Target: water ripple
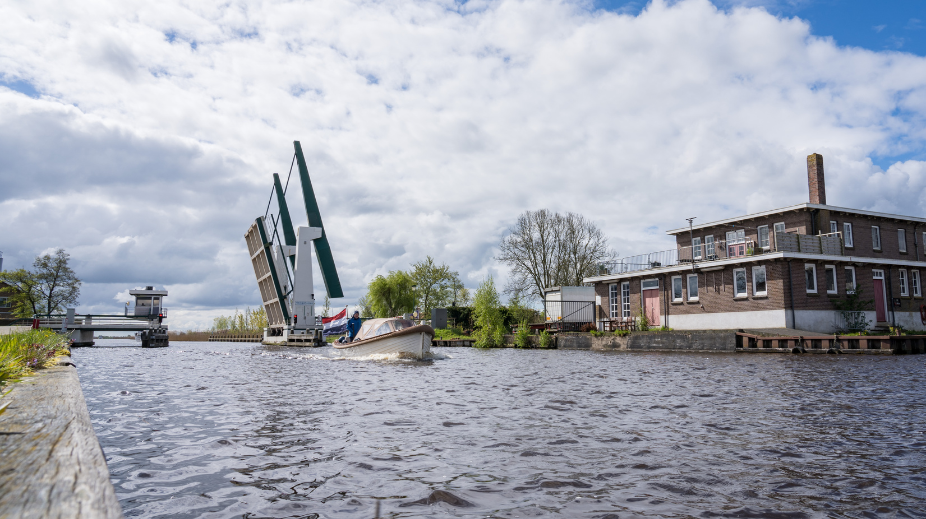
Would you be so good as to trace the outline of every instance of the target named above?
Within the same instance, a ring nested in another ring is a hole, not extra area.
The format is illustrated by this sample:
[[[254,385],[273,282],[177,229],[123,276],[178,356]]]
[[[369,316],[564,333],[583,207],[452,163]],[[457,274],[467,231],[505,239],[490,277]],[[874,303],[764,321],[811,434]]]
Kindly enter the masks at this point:
[[[173,343],[169,349],[142,349],[114,341],[98,341],[113,346],[73,351],[96,431],[107,457],[113,482],[127,517],[371,517],[379,500],[383,517],[727,517],[750,518],[854,517],[925,517],[926,487],[926,356],[890,357],[678,354],[452,349],[438,349],[434,359],[423,362],[394,359],[344,360],[331,351],[214,343]]]

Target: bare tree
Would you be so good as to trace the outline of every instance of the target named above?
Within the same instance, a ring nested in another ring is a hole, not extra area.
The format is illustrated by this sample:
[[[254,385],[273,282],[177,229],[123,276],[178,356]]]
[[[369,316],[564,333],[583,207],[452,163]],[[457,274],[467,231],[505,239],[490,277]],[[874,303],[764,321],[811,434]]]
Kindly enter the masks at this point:
[[[556,286],[577,286],[582,284],[582,279],[597,273],[599,264],[613,259],[616,255],[608,246],[607,237],[594,223],[575,213],[558,214],[542,208],[536,211],[527,211],[519,216],[518,220],[500,244],[501,251],[496,259],[511,267],[512,276],[504,291],[514,296],[530,295],[543,299],[543,288]]]

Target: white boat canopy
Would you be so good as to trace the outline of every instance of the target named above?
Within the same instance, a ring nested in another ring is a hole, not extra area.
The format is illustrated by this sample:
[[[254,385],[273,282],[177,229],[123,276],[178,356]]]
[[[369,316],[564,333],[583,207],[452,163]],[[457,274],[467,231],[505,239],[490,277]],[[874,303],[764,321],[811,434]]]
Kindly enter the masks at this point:
[[[363,340],[371,338],[416,326],[414,322],[410,320],[398,318],[378,318],[368,320],[362,324],[355,340]]]

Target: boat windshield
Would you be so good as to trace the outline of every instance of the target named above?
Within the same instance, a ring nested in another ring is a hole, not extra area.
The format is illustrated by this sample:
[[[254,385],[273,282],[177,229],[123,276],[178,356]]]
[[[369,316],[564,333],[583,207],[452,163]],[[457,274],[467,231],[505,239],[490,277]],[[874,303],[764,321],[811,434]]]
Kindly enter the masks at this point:
[[[394,330],[390,327],[390,322],[386,321],[388,322],[383,323],[371,333],[365,337],[374,337],[385,334],[390,333]]]
[[[399,320],[392,321],[396,331],[397,331],[413,327],[416,325],[412,320],[399,319]]]

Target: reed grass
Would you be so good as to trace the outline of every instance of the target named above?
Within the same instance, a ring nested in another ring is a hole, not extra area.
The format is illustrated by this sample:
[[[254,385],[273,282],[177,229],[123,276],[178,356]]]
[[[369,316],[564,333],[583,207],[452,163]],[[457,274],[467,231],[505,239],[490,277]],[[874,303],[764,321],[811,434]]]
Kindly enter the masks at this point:
[[[69,340],[67,336],[59,334],[49,329],[39,329],[0,335],[0,387],[13,382],[24,376],[30,375],[35,370],[53,366],[57,356],[69,354]]]

